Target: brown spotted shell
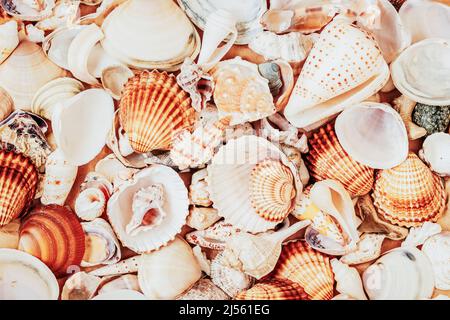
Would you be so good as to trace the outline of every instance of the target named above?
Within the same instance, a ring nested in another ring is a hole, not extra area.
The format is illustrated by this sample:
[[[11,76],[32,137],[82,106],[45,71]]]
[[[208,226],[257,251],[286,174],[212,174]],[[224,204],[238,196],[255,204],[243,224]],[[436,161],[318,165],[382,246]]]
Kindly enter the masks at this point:
[[[294,282],[287,279],[270,279],[262,282],[258,283],[250,289],[247,290],[240,293],[236,296],[236,300],[310,300],[309,295],[305,291],[300,284]]]

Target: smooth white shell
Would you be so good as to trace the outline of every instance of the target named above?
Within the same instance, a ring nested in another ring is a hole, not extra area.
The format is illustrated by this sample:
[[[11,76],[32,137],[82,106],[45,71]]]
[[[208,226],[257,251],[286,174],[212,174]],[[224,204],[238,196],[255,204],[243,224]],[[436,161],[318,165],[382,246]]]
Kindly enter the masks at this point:
[[[419,153],[420,158],[429,165],[432,171],[442,176],[450,176],[450,134],[446,133],[439,132],[431,135],[426,138]]]
[[[446,231],[433,236],[425,241],[424,245],[422,247],[422,252],[430,259],[434,273],[436,285],[436,289],[446,290],[450,290],[450,232]]]

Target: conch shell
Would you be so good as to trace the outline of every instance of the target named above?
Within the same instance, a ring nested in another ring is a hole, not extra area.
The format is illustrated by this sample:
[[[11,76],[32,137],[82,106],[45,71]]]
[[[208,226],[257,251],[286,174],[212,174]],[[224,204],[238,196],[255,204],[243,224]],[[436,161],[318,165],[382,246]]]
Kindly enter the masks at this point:
[[[348,295],[356,299],[361,300],[367,300],[363,287],[361,278],[357,270],[336,259],[333,259],[330,261],[337,284],[336,289],[339,293]]]

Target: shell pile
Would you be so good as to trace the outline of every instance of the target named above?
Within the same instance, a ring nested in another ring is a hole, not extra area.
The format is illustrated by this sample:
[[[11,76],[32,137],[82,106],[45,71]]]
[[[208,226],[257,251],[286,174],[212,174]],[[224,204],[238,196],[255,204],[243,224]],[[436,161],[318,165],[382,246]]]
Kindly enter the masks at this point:
[[[448,1],[418,0],[270,0],[0,0],[0,299],[101,300],[334,300],[427,299],[450,297],[450,5]]]

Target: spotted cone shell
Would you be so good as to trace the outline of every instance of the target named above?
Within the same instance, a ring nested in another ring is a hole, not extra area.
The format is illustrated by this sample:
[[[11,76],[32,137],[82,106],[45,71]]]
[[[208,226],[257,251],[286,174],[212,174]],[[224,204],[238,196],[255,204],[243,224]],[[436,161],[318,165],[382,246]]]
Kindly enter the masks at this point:
[[[174,76],[166,73],[153,70],[152,72],[144,71],[138,74],[129,80],[126,85],[120,103],[120,122],[123,128],[128,135],[130,144],[134,151],[141,153],[145,153],[154,150],[169,150],[171,146],[172,140],[177,132],[184,129],[191,129],[195,120],[195,111],[191,106],[191,100],[188,94],[179,87]]]
[[[364,195],[371,191],[374,181],[374,169],[359,163],[352,159],[344,150],[338,141],[336,134],[331,124],[327,124],[326,126],[322,127],[309,139],[310,147],[310,151],[307,157],[307,165],[309,172],[315,179],[319,181],[327,179],[331,179],[339,181],[351,195],[352,197]]]
[[[240,293],[236,296],[236,300],[310,300],[309,295],[305,291],[300,284],[294,282],[287,279],[270,279],[265,281],[264,281],[257,284],[250,289]]]
[[[253,170],[250,177],[250,186],[249,190],[251,203],[257,213],[263,218],[270,221],[276,221],[281,222],[291,210],[293,205],[293,200],[296,194],[293,175],[289,168],[283,165],[280,161],[269,159],[256,165]]]
[[[312,300],[330,300],[333,296],[334,274],[328,256],[312,249],[305,243],[301,241],[290,242],[284,245],[278,262],[271,276],[280,279],[288,279],[301,285]]]
[[[373,195],[375,207],[378,209],[378,213],[386,220],[397,225],[407,227],[419,226],[428,221],[436,222],[440,217],[445,207],[445,203],[446,195],[444,185],[441,178],[435,174],[413,153],[409,153],[408,158],[401,164],[393,168],[379,171],[376,178]]]
[[[0,226],[6,225],[14,219],[20,216],[25,210],[34,198],[36,192],[38,181],[38,172],[31,160],[23,155],[9,151],[2,150],[0,153]]]

